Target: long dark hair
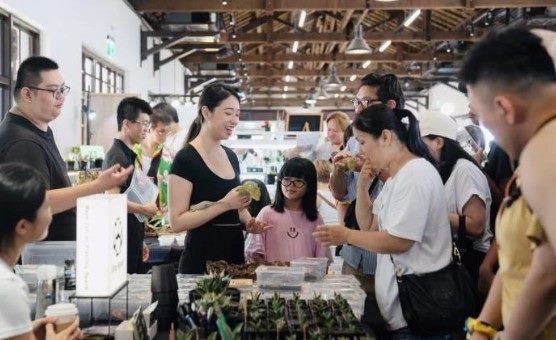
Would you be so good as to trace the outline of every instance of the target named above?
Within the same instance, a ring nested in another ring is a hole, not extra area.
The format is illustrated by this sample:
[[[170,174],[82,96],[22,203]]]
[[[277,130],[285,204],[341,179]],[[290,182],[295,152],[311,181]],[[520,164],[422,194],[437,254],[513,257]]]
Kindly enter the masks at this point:
[[[440,136],[434,135],[428,135],[424,137],[426,138],[433,139],[438,137],[443,139],[444,144],[441,150],[440,157],[440,161],[438,167],[443,183],[446,183],[450,176],[452,172],[455,165],[459,159],[466,159],[474,164],[482,171],[481,167],[476,162],[471,155],[468,154],[461,146],[458,142],[452,139]]]
[[[247,179],[243,180],[241,184],[245,184],[247,182],[252,182],[256,183],[260,190],[261,196],[259,201],[252,200],[248,208],[248,210],[251,216],[256,217],[262,209],[264,207],[271,204],[270,196],[265,184],[261,180],[255,179]]]
[[[299,157],[294,157],[285,162],[278,174],[278,184],[276,190],[274,203],[271,208],[280,213],[284,212],[285,198],[281,189],[281,180],[285,177],[293,177],[305,180],[306,184],[306,191],[302,199],[302,209],[305,215],[310,221],[314,221],[318,218],[317,197],[317,175],[315,167],[312,162],[307,159]]]
[[[17,223],[23,219],[33,222],[37,216],[37,212],[43,203],[46,195],[46,184],[41,174],[33,168],[27,165],[20,163],[7,163],[0,166],[0,216],[2,216],[2,221],[0,224],[0,248],[11,246],[11,244]]]
[[[201,111],[203,106],[205,106],[211,111],[212,111],[230,96],[235,96],[239,102],[241,100],[236,89],[230,86],[223,84],[215,83],[209,85],[204,88],[200,96],[198,104],[198,114],[197,116],[191,125],[185,140],[185,145],[189,144],[194,139],[199,135],[204,119]]]
[[[424,158],[437,168],[437,163],[422,140],[421,140],[418,121],[414,115],[409,110],[403,109],[391,109],[387,106],[383,104],[377,104],[368,107],[356,116],[353,124],[356,129],[369,134],[376,138],[380,136],[383,130],[391,130],[397,136],[401,143],[405,145],[412,154]],[[408,121],[407,127],[403,121],[406,117]]]

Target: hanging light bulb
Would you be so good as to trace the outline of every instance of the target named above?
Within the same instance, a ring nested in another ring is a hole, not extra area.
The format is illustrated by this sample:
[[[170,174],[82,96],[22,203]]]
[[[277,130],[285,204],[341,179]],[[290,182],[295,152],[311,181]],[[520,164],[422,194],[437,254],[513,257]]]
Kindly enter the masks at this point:
[[[319,86],[317,90],[316,97],[316,99],[321,100],[327,99],[329,96],[325,89],[324,88],[324,84],[322,80],[320,81],[319,82]]]
[[[353,82],[354,81],[356,80],[356,75],[354,74],[350,76],[349,80]]]
[[[391,44],[392,42],[391,40],[387,40],[385,41],[380,45],[379,50],[380,52],[384,52]]]
[[[342,84],[341,80],[338,78],[336,68],[334,64],[331,68],[330,76],[328,77],[326,81],[325,86],[327,88],[336,89],[343,85]]]
[[[366,69],[371,63],[371,60],[369,60],[365,61],[362,65],[362,67]]]
[[[317,101],[314,93],[312,91],[308,96],[306,100],[304,101],[308,104],[312,105],[316,104],[316,100]]]
[[[299,41],[295,40],[297,41],[294,41],[292,48],[292,53],[297,53],[297,52],[299,45]]]
[[[350,42],[346,50],[346,54],[360,55],[361,54],[367,54],[373,52],[369,46],[363,38],[362,26],[360,24],[356,26],[354,38]]]

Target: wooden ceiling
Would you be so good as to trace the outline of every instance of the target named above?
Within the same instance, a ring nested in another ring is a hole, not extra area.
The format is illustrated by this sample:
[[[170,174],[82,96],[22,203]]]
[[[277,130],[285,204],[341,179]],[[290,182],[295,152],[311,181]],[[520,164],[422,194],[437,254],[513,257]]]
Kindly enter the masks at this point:
[[[394,1],[360,0],[128,0],[153,29],[142,33],[142,59],[154,54],[155,69],[172,60],[178,59],[193,73],[186,77],[186,95],[196,96],[205,82],[215,79],[239,85],[246,95],[248,106],[301,106],[309,94],[315,92],[320,80],[327,79],[333,64],[345,87],[329,92],[329,99],[317,101],[318,106],[346,106],[353,90],[362,76],[371,72],[393,73],[399,76],[406,90],[419,94],[438,82],[450,83],[457,80],[457,72],[466,51],[473,42],[493,27],[517,24],[530,25],[534,19],[537,26],[553,27],[550,5],[556,5],[556,0],[404,0]],[[362,25],[364,39],[372,49],[372,53],[360,55],[346,54],[346,48],[354,33],[354,26]],[[414,10],[422,10],[416,20],[406,28],[403,23]],[[171,57],[160,59],[160,50],[171,50]],[[303,11],[307,15],[304,24],[299,26],[299,17]],[[388,39],[392,42],[382,52],[378,48]],[[292,51],[295,43],[298,51]]]

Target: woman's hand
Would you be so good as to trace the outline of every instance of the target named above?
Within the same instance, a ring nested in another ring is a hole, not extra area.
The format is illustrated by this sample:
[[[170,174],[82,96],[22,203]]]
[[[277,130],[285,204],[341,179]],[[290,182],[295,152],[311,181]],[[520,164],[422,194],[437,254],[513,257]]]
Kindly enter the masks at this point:
[[[261,221],[256,220],[255,218],[252,218],[247,222],[246,227],[246,231],[250,233],[258,234],[263,233],[272,228],[273,227]]]
[[[51,323],[55,323],[57,319],[53,317],[43,317],[45,318],[40,318],[33,321],[33,333],[36,339],[40,340],[45,339],[46,333],[46,327],[45,329],[46,324]]]
[[[143,262],[147,262],[150,256],[150,251],[148,247],[144,241],[143,243],[142,260]]]
[[[80,339],[81,335],[81,331],[79,328],[79,318],[77,318],[70,326],[63,330],[58,333],[55,333],[54,328],[52,323],[46,323],[46,340],[75,340]]]
[[[350,232],[350,229],[337,225],[321,225],[316,228],[313,234],[316,240],[328,246],[333,245],[339,245],[348,243],[348,236]]]
[[[239,192],[238,187],[236,187],[229,192],[225,197],[220,200],[220,202],[226,205],[229,210],[239,210],[244,209],[248,207],[251,201],[251,197],[241,195]]]
[[[377,171],[371,167],[371,164],[369,160],[365,160],[361,168],[359,175],[357,184],[363,186],[367,187],[377,174]]]

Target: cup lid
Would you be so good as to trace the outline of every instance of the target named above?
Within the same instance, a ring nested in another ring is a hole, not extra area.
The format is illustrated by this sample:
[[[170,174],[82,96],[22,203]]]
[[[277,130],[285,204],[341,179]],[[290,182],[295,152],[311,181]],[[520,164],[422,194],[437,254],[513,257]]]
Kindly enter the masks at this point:
[[[70,315],[76,315],[78,314],[78,310],[75,304],[71,303],[60,303],[48,306],[45,312],[45,315],[49,317],[65,316]]]

